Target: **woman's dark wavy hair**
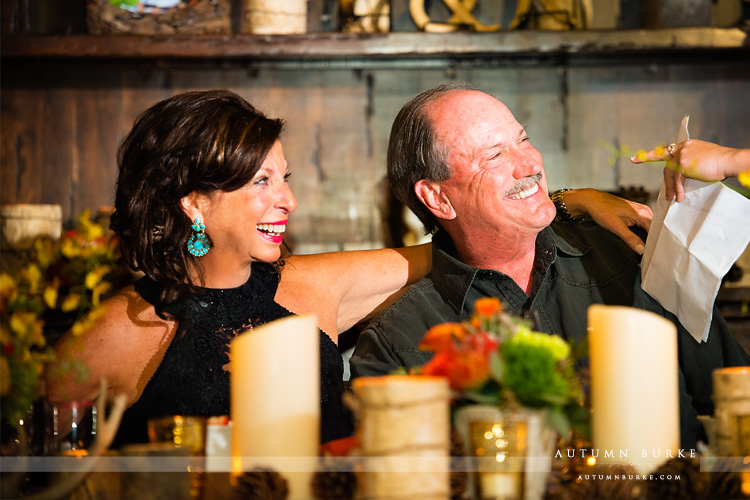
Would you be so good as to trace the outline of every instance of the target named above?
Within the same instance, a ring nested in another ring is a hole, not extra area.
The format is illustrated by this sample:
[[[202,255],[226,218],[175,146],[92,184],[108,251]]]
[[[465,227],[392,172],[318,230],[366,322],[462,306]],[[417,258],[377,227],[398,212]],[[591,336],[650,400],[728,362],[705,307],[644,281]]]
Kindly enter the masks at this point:
[[[189,264],[200,268],[200,261],[186,251],[192,223],[182,210],[180,200],[192,192],[207,194],[217,190],[234,191],[248,183],[256,173],[282,132],[283,120],[269,118],[237,94],[226,90],[184,92],[156,103],[137,118],[131,131],[118,148],[117,160],[119,171],[116,190],[115,210],[111,217],[111,228],[119,235],[124,256],[129,265],[160,284],[164,290],[156,307],[157,314],[166,319],[164,308],[183,294],[198,287],[188,275]]]

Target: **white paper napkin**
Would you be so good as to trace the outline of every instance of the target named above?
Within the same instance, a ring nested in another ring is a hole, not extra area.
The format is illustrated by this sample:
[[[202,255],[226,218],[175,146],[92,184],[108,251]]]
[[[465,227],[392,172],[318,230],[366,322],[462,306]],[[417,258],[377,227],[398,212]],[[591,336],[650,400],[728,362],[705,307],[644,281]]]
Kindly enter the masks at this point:
[[[685,185],[685,199],[680,203],[665,200],[665,187],[663,183],[657,200],[642,262],[642,288],[666,309],[676,315],[682,324],[697,341],[707,341],[714,303],[722,279],[750,242],[750,200],[720,182],[707,183],[687,178]],[[685,116],[682,122],[676,143],[689,138],[687,128],[689,117]]]

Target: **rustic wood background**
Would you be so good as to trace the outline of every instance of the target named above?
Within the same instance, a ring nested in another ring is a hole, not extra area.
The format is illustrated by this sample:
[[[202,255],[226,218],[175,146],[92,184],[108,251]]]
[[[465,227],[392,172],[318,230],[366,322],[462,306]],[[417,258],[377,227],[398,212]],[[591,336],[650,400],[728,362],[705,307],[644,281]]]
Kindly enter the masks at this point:
[[[750,64],[746,61],[733,61],[671,64],[646,62],[595,66],[572,66],[537,63],[512,67],[351,69],[204,67],[199,66],[171,67],[144,64],[116,65],[105,62],[94,64],[36,61],[33,65],[4,64],[2,73],[1,154],[1,203],[60,203],[67,221],[86,208],[94,210],[111,203],[116,176],[115,151],[138,113],[158,100],[188,89],[231,88],[270,114],[287,119],[288,126],[283,143],[299,205],[290,225],[294,242],[311,251],[383,245],[378,207],[384,191],[380,188],[385,172],[385,156],[390,124],[403,103],[416,93],[448,79],[465,79],[503,100],[527,127],[532,141],[543,154],[551,188],[588,186],[606,190],[642,186],[652,194],[659,190],[661,175],[659,167],[631,165],[624,157],[612,164],[612,152],[602,144],[635,150],[673,142],[682,115],[689,114],[691,136],[734,146],[750,146]]]

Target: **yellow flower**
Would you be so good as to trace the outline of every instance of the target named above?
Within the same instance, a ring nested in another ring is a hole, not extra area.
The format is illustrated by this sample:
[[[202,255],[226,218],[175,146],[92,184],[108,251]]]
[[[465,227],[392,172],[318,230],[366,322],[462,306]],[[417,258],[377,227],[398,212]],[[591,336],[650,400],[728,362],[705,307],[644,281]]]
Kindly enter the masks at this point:
[[[750,188],[750,170],[745,170],[747,171],[742,172],[738,175],[738,179],[741,184],[749,188]]]
[[[91,221],[89,209],[85,209],[78,217],[78,222],[86,236],[87,241],[91,241],[100,237],[103,236],[103,229],[100,225],[95,223]]]
[[[9,394],[11,385],[10,380],[10,368],[7,359],[4,357],[0,357],[0,396],[6,396]]]
[[[34,263],[30,263],[22,272],[22,277],[26,279],[30,286],[30,293],[34,294],[38,293],[41,285],[43,275],[38,265]]]
[[[13,339],[12,334],[10,330],[9,324],[4,321],[0,324],[0,344],[7,344],[11,343]]]
[[[43,321],[37,317],[36,313],[30,312],[16,312],[11,315],[9,322],[11,331],[16,333],[19,340],[29,345],[35,345],[44,346],[45,343],[43,333]]]
[[[81,294],[72,294],[65,297],[61,306],[61,310],[64,312],[70,312],[78,308],[80,304],[81,300]]]
[[[18,288],[16,283],[12,276],[4,272],[0,273],[0,297],[4,299],[9,299],[14,295]]]
[[[63,236],[60,241],[60,250],[63,255],[68,258],[72,259],[81,255],[82,253],[81,247],[77,243],[75,239],[70,237]]]
[[[109,291],[112,287],[111,283],[107,282],[101,282],[93,289],[92,294],[92,304],[97,308],[100,304],[100,299],[101,295]]]
[[[36,259],[43,268],[47,268],[53,260],[56,254],[57,248],[56,244],[53,240],[46,238],[40,238],[35,241]]]
[[[88,290],[93,290],[111,270],[110,266],[100,266],[93,270],[87,273],[85,280],[85,285]]]
[[[59,283],[59,279],[55,278],[52,283],[48,285],[45,289],[43,293],[43,298],[45,303],[50,309],[54,309],[56,307],[58,295]]]

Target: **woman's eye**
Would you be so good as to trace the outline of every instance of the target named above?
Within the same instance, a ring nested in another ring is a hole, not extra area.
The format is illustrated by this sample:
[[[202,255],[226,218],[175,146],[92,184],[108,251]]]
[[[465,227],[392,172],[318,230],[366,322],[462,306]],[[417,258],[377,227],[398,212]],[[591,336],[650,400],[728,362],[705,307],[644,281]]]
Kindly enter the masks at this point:
[[[267,184],[268,182],[268,177],[260,177],[262,178],[258,178],[255,182],[255,184]]]

